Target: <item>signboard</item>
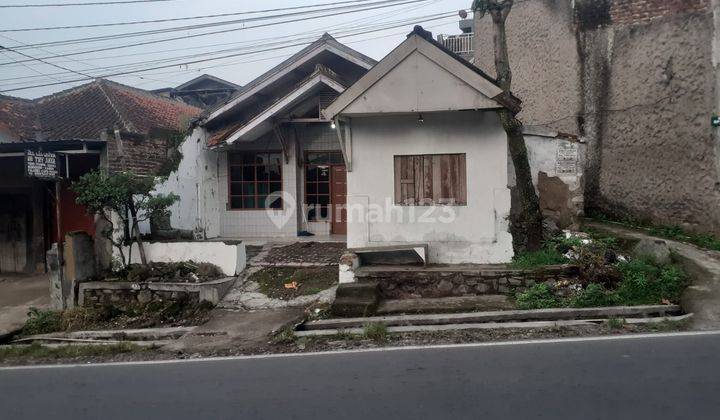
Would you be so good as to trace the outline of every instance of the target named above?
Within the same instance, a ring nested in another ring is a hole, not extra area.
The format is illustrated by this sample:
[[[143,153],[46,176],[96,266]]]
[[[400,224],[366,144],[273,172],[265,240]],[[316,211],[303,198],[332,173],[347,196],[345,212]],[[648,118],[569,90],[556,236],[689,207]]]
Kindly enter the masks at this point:
[[[557,149],[556,172],[558,175],[571,174],[577,174],[578,151],[578,147],[576,143],[564,144],[561,143]]]
[[[57,154],[49,152],[37,152],[29,150],[25,152],[25,172],[27,177],[51,180],[55,179],[59,177],[59,164]]]

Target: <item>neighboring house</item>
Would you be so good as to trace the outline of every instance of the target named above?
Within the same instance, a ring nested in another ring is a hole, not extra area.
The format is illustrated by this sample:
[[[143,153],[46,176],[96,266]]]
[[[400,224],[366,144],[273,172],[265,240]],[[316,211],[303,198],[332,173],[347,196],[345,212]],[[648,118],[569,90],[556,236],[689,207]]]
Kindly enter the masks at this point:
[[[206,112],[182,147],[184,158],[179,168],[158,191],[179,193],[183,200],[171,209],[173,227],[201,231],[206,238],[294,237],[302,230],[318,235],[344,234],[346,230],[345,220],[333,221],[329,218],[331,206],[344,204],[345,196],[342,179],[345,175],[345,160],[337,134],[321,113],[336,97],[374,65],[375,61],[340,43],[326,33],[318,40],[249,83],[226,102]]]
[[[55,183],[60,182],[60,235],[73,231],[83,231],[95,236],[95,218],[88,214],[83,207],[75,203],[75,194],[68,189],[71,181],[94,169],[105,168],[111,171],[129,170],[142,175],[152,175],[167,159],[167,132],[183,131],[191,119],[200,113],[199,109],[138,89],[105,80],[96,81],[32,101],[13,97],[0,96],[0,272],[32,272],[45,270],[45,252],[58,240],[57,209],[55,197]],[[53,152],[60,167],[60,178],[37,179],[26,177],[25,156],[27,152]]]
[[[463,32],[460,34],[455,34],[451,35],[447,34],[439,34],[437,37],[437,41],[450,51],[457,54],[466,60],[472,63],[474,62],[474,21],[471,19],[462,19],[459,23],[459,29]]]
[[[178,99],[189,105],[205,109],[213,107],[225,101],[242,88],[241,86],[208,74],[203,74],[184,83],[174,88],[166,88],[153,90],[153,92],[169,98]]]
[[[535,0],[515,3],[507,23],[508,45],[513,77],[513,92],[524,101],[520,117],[527,126],[549,126],[555,131],[570,133],[587,141],[587,152],[585,206],[620,216],[630,216],[658,223],[678,225],[701,232],[720,231],[720,131],[710,122],[720,107],[718,52],[720,2],[707,0]],[[476,64],[493,69],[493,26],[490,16],[476,17],[474,27]]]

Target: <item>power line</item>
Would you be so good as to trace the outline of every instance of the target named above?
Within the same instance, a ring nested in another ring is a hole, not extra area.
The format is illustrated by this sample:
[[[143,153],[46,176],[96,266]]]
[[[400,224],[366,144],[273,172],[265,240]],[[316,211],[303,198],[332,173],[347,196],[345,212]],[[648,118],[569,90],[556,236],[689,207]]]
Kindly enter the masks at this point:
[[[210,35],[219,34],[238,31],[257,28],[296,22],[300,21],[311,20],[329,17],[378,9],[418,2],[423,0],[408,0],[403,3],[398,3],[390,5],[385,4],[377,6],[369,7],[347,11],[341,11],[341,12],[295,19],[286,20],[282,21],[238,28],[228,29],[217,31],[194,34],[177,37],[154,40],[122,45],[68,53],[52,55],[53,56],[40,57],[43,59],[48,59],[72,56],[133,47],[173,41]],[[25,62],[33,60],[21,60],[17,62]],[[1,67],[9,63],[0,63]]]
[[[66,67],[58,65],[42,59],[34,57],[29,55],[4,46],[0,44],[0,51],[6,50],[30,59],[34,61],[39,61],[43,63],[63,70],[79,75],[92,78],[90,75],[70,69]]]
[[[118,0],[114,1],[97,2],[77,3],[56,3],[34,4],[22,4],[0,5],[0,8],[32,8],[55,7],[89,6],[112,5],[124,4],[141,3],[168,2],[177,0]]]
[[[320,7],[344,4],[366,2],[371,0],[350,0],[337,2],[316,4],[281,8],[258,10],[208,15],[204,15],[185,17],[150,20],[131,21],[111,23],[61,26],[7,29],[0,29],[0,32],[17,32],[40,31],[92,28],[122,26],[155,23],[160,23],[189,20],[234,16],[250,14],[264,13],[291,10],[303,9]]]
[[[130,69],[137,66],[142,66],[180,60],[184,60],[206,56],[238,51],[253,50],[260,43],[265,46],[271,46],[285,43],[289,40],[298,41],[306,40],[311,41],[317,38],[319,34],[315,32],[302,33],[294,34],[279,38],[275,37],[249,41],[243,46],[205,52],[187,55],[164,58],[153,60],[147,60],[119,65],[102,67],[95,67],[99,70],[105,70]],[[423,22],[435,18],[444,18],[453,16],[456,12],[445,12],[421,16],[416,16],[398,20],[372,25],[361,25],[342,28],[335,34],[342,36],[353,36],[356,30],[366,34],[368,30],[380,31],[394,28],[416,22]],[[0,79],[2,81],[18,80],[37,77],[35,76],[26,76],[4,79]],[[0,37],[7,37],[1,34]],[[64,73],[55,73],[61,75]]]
[[[354,5],[345,5],[324,9],[314,10],[310,10],[272,15],[205,23],[192,25],[178,26],[167,28],[122,33],[90,37],[86,37],[28,44],[20,49],[39,47],[44,47],[77,44],[136,37],[207,28],[222,26],[241,24],[252,22],[276,19],[294,16],[301,16],[318,13],[326,13],[332,11],[339,11],[351,9],[358,7]],[[367,7],[385,5],[391,7],[393,3],[403,4],[420,2],[425,0],[382,0],[360,6],[361,7]],[[358,11],[369,10],[363,9]]]
[[[188,61],[183,63],[179,63],[156,66],[139,70],[123,71],[89,78],[91,79],[98,78],[106,78],[119,76],[128,74],[174,67],[178,65],[190,65],[204,62],[220,60],[264,52],[273,51],[300,46],[305,46],[307,42],[287,44],[266,48],[250,52],[242,52],[218,57]],[[90,80],[87,78],[83,78],[66,81],[61,83],[48,83],[10,89],[5,89],[0,92],[9,92],[56,85],[60,84],[80,82]],[[338,38],[361,35],[366,33],[375,32],[375,30],[370,30],[349,35],[338,36]],[[425,21],[434,21],[443,18],[433,18]]]
[[[91,57],[84,58],[89,61],[112,59],[162,53],[206,48],[218,46],[242,44],[249,44],[279,39],[276,37],[270,37],[236,42],[227,42],[180,48],[139,52],[128,54],[115,54],[111,56]],[[384,11],[383,12],[341,23],[328,26],[323,26],[323,30],[317,35],[335,28],[349,29],[348,24],[366,21],[380,22],[387,19],[389,13]],[[441,0],[424,0],[422,5],[412,5],[395,10],[395,13],[407,10],[418,10],[431,4],[436,3]],[[283,37],[285,38],[296,39],[296,37],[305,35],[319,33],[316,31],[306,31],[296,34]],[[69,57],[67,60],[60,60],[55,62],[78,61]],[[21,42],[0,34],[0,37],[4,37],[19,43]],[[61,52],[63,53],[81,51],[80,49]],[[52,54],[57,54],[38,48],[35,49]],[[0,65],[12,65],[12,63],[0,63]],[[5,80],[11,79],[0,79],[0,81]],[[22,63],[18,63],[17,65],[22,65]]]

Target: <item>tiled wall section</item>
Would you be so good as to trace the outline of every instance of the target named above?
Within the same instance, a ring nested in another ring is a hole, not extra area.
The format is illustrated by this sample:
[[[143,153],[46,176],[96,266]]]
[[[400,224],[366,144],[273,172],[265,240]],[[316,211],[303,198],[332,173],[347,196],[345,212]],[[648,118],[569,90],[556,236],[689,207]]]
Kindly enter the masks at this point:
[[[294,237],[297,233],[297,203],[287,199],[283,210],[228,210],[228,177],[227,154],[222,152],[219,163],[219,184],[221,205],[220,214],[221,237],[233,238],[248,237]],[[283,182],[283,190],[296,198],[297,167],[295,160],[295,150],[291,145],[289,153],[289,163],[283,162],[282,170]],[[272,134],[248,143],[237,143],[233,146],[233,150],[254,150],[259,151],[282,150],[280,145]]]

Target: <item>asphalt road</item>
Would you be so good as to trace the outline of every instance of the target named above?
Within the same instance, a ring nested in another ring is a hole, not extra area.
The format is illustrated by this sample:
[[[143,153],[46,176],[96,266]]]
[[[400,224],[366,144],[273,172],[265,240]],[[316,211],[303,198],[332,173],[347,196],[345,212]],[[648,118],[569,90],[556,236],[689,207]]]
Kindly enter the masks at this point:
[[[0,369],[0,418],[7,419],[196,419],[387,419],[533,419],[720,419],[720,334],[708,334],[608,340],[553,342],[311,355],[160,363]]]

